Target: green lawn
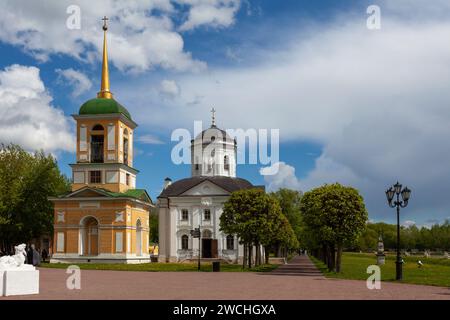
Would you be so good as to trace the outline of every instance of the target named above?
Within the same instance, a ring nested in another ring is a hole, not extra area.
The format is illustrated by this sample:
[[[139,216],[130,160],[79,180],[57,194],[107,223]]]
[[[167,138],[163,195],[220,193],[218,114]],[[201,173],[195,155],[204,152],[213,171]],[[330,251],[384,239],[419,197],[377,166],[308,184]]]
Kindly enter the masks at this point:
[[[75,264],[57,263],[53,264],[43,263],[39,267],[46,268],[55,268],[64,269],[71,265],[76,265],[80,267],[80,269],[93,270],[106,270],[129,271],[159,272],[174,272],[197,271],[197,263],[156,263],[134,264],[103,264],[87,263]],[[277,268],[277,265],[263,265],[243,270],[242,265],[230,264],[222,264],[220,265],[221,272],[268,272]],[[212,263],[205,263],[201,265],[201,271],[208,272],[212,272]]]
[[[450,287],[450,259],[434,258],[428,258],[421,256],[402,257],[405,262],[403,266],[403,278],[402,283],[407,283],[440,286]],[[366,272],[368,266],[376,264],[376,258],[375,254],[354,253],[344,253],[342,261],[342,272],[338,274],[334,272],[329,272],[324,264],[320,261],[312,257],[313,261],[319,269],[323,272],[326,277],[336,278],[366,280],[370,276]],[[386,255],[386,265],[381,266],[381,273],[382,281],[395,281],[395,255]],[[417,261],[420,260],[425,264],[420,268],[418,268]]]

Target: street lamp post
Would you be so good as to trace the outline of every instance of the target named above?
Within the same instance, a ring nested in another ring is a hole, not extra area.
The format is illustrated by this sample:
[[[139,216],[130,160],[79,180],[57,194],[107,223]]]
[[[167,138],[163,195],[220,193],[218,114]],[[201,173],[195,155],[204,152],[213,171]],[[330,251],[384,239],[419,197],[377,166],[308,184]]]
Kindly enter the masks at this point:
[[[402,261],[400,253],[400,207],[403,208],[407,206],[411,194],[411,190],[406,187],[402,189],[402,185],[398,182],[387,190],[386,191],[386,196],[388,201],[389,207],[396,208],[397,214],[397,246],[396,269],[396,280],[402,280]],[[396,196],[396,200],[394,200],[394,196]],[[400,201],[400,194],[402,198]]]
[[[201,265],[200,263],[201,259],[200,254],[201,256],[201,237],[200,226],[199,224],[199,228],[196,228],[192,230],[190,230],[190,233],[193,238],[198,238],[199,240],[199,244],[198,261],[198,271],[200,271],[200,267]]]

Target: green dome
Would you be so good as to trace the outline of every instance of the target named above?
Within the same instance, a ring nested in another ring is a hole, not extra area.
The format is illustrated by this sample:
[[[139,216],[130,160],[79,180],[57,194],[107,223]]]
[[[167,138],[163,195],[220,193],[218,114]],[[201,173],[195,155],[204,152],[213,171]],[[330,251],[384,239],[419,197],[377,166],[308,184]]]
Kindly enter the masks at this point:
[[[98,98],[93,99],[89,100],[83,104],[80,108],[79,113],[81,115],[107,114],[116,113],[121,113],[127,117],[128,119],[132,120],[131,116],[127,109],[115,100],[114,99]]]

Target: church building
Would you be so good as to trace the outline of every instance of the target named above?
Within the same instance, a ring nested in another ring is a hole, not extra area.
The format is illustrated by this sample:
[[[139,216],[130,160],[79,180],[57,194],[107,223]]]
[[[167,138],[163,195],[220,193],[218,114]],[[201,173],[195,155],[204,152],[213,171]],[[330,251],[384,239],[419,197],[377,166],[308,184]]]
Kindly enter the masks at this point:
[[[219,225],[224,203],[228,200],[232,192],[244,189],[259,188],[265,188],[261,186],[254,186],[247,180],[236,177],[236,164],[237,142],[224,131],[217,127],[215,121],[215,110],[213,109],[212,123],[210,128],[205,130],[191,141],[191,177],[174,182],[166,178],[163,191],[158,197],[159,223],[159,262],[186,262],[198,259],[199,254],[202,259],[220,259],[230,263],[236,263],[242,261],[244,253],[236,235],[223,234],[220,230]],[[190,231],[196,228],[200,229],[201,239],[193,238]]]
[[[76,162],[71,164],[73,181],[72,190],[69,194],[49,199],[54,203],[54,234],[52,262],[142,263],[151,261],[148,253],[149,235],[149,210],[154,206],[150,197],[144,189],[136,189],[136,179],[138,172],[133,166],[133,139],[137,125],[126,108],[116,101],[110,91],[107,48],[107,25],[105,16],[103,28],[104,32],[101,89],[96,98],[85,102],[73,117],[76,121],[77,140],[76,153]]]

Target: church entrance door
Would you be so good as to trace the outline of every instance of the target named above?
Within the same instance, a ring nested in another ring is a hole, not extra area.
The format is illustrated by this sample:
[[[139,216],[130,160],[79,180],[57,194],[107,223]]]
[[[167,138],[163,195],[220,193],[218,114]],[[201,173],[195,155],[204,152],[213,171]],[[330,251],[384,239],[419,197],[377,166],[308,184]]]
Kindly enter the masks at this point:
[[[98,255],[98,221],[92,217],[88,217],[84,222],[84,226],[83,230],[84,232],[82,242],[83,247],[82,254],[91,256],[94,255]]]
[[[212,242],[212,249],[211,247],[212,258],[218,258],[218,241],[217,239],[213,239]]]
[[[202,239],[202,257],[205,258],[217,258],[218,256],[218,240],[216,239]]]
[[[211,258],[212,256],[212,239],[202,239],[202,257],[205,258]]]

